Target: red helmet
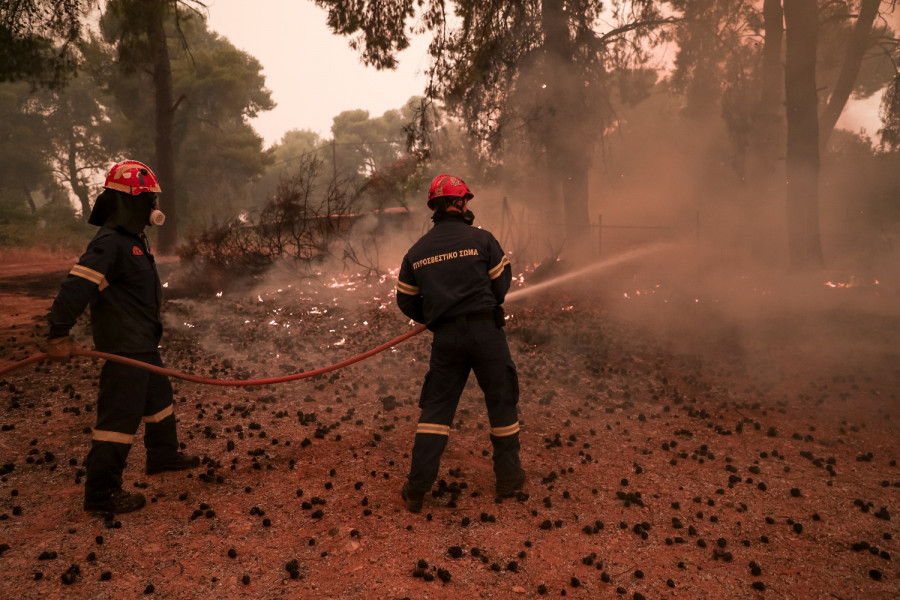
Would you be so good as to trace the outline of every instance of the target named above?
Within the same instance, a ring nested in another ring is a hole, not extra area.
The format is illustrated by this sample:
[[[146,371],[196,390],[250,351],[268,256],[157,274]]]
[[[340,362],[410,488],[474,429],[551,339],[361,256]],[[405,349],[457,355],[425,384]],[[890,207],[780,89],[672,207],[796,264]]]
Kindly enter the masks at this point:
[[[114,165],[108,173],[104,184],[104,188],[120,191],[132,195],[136,195],[146,192],[153,192],[160,193],[161,189],[154,173],[143,163],[133,160],[123,160]]]
[[[434,208],[434,199],[440,197],[460,198],[467,201],[475,196],[460,178],[451,175],[443,174],[434,178],[429,189],[427,206],[433,210]]]

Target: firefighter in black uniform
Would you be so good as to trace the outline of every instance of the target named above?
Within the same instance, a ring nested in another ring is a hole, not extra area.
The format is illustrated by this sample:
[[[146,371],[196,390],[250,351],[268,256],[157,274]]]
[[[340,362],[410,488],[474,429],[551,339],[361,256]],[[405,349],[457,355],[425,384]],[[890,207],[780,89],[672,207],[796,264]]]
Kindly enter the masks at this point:
[[[161,285],[154,260],[143,232],[147,224],[161,225],[165,218],[158,208],[157,194],[161,191],[156,177],[145,164],[127,159],[114,165],[106,177],[104,189],[95,202],[88,222],[101,227],[62,284],[49,314],[48,354],[52,360],[68,360],[75,348],[68,333],[86,307],[90,305],[92,335],[96,349],[162,367],[158,346],[162,332],[160,315]],[[100,374],[96,426],[93,431],[91,448],[85,461],[86,471],[84,510],[123,513],[140,509],[146,503],[143,495],[122,490],[122,475],[133,440],[141,422],[145,422],[146,474],[189,469],[199,465],[199,457],[186,455],[179,451],[173,407],[173,391],[168,377],[108,360]]]
[[[402,312],[416,322],[423,323],[433,332],[432,351],[419,402],[421,408],[407,481],[400,491],[407,509],[414,513],[421,510],[425,493],[430,490],[437,477],[441,457],[446,447],[456,409],[470,371],[474,371],[479,385],[484,394],[489,420],[497,495],[510,496],[524,485],[526,475],[519,461],[518,384],[517,374],[502,327],[505,323],[502,304],[511,283],[511,268],[503,250],[490,232],[471,226],[474,218],[466,204],[474,196],[462,179],[449,175],[439,175],[432,181],[428,196],[428,207],[433,210],[434,227],[412,246],[402,261],[397,284],[397,303]]]

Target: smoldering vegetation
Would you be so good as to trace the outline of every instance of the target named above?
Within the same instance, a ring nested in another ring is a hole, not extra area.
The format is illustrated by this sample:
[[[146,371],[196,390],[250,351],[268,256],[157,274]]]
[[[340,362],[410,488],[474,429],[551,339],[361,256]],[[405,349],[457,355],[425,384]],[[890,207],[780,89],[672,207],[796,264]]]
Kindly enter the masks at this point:
[[[213,388],[174,380],[181,440],[204,461],[195,473],[145,477],[140,440],[132,451],[125,482],[151,499],[142,512],[103,520],[81,512],[82,462],[89,446],[98,363],[78,360],[66,365],[43,365],[4,377],[0,440],[5,448],[0,479],[0,589],[20,597],[207,596],[294,595],[407,597],[468,594],[489,597],[567,595],[782,597],[800,591],[811,596],[892,598],[898,589],[896,492],[898,486],[896,303],[886,287],[734,269],[720,252],[707,253],[689,237],[642,244],[576,267],[562,257],[544,270],[540,261],[515,269],[516,281],[507,304],[507,332],[519,372],[523,459],[530,480],[515,498],[495,500],[484,408],[474,381],[464,392],[439,478],[421,516],[406,513],[399,495],[416,423],[418,392],[427,364],[429,333],[415,337],[366,361],[310,380],[245,388]],[[395,274],[343,273],[335,265],[318,273],[287,261],[237,285],[215,290],[183,276],[177,264],[162,265],[166,284],[164,360],[175,370],[223,380],[273,377],[309,370],[346,359],[409,330],[394,304]],[[37,351],[41,341],[16,328],[3,333],[14,359]],[[396,236],[400,253],[425,220]],[[74,332],[80,344],[90,343],[85,319]]]

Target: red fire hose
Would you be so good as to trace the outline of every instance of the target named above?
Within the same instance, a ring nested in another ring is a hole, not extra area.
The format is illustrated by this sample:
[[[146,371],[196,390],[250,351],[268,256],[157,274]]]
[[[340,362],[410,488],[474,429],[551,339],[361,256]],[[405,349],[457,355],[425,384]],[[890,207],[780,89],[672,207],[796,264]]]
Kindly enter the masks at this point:
[[[72,353],[75,355],[109,360],[136,367],[156,373],[207,385],[228,386],[239,387],[280,383],[312,377],[342,368],[370,357],[420,333],[425,330],[425,325],[419,325],[408,332],[363,353],[331,365],[305,372],[280,377],[246,380],[221,380],[201,377],[172,370],[112,354],[90,350],[77,349]],[[47,353],[40,353],[23,360],[4,367],[0,368],[0,376],[33,363],[48,359]]]

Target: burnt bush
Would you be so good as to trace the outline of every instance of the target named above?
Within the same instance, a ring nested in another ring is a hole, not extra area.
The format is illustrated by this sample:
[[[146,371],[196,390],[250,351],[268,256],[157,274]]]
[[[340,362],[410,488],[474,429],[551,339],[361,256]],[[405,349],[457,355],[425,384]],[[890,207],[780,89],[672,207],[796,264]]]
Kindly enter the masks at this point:
[[[309,263],[331,256],[331,249],[336,241],[347,234],[359,211],[361,200],[360,190],[354,188],[349,181],[332,179],[323,184],[319,172],[322,162],[314,157],[307,157],[296,171],[281,178],[274,193],[256,217],[242,215],[222,223],[215,223],[192,235],[179,254],[182,259],[196,266],[204,267],[212,271],[226,271],[232,274],[254,275],[261,272],[278,260],[288,258]]]

